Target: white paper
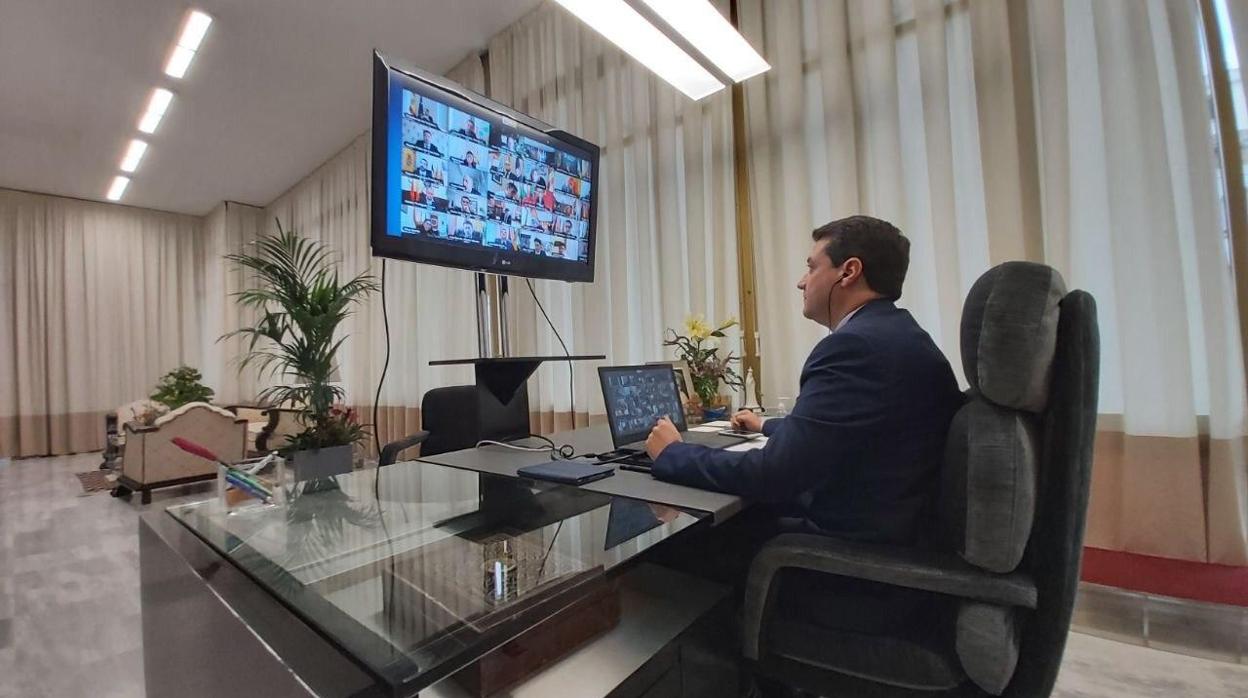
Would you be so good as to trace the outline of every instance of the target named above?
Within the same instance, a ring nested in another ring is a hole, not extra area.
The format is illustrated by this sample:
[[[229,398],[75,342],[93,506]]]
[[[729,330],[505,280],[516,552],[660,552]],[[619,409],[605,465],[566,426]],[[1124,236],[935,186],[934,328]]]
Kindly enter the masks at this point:
[[[687,431],[694,432],[708,432],[715,433],[723,430],[723,427],[712,426],[706,425],[697,426],[691,427]]]
[[[727,451],[740,452],[759,449],[763,448],[768,440],[767,437],[760,437],[755,439],[751,440],[726,448]]]
[[[707,422],[700,426],[710,428],[713,430],[719,430],[731,428],[731,422],[727,420],[717,420],[719,421]]]

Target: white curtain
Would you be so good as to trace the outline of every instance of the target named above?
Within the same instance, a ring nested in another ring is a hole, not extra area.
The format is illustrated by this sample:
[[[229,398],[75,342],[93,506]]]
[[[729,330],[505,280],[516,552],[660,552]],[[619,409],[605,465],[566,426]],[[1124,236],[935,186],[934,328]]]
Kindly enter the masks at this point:
[[[793,287],[814,226],[841,216],[860,212],[892,220],[912,239],[911,267],[901,305],[909,307],[961,373],[957,330],[962,300],[975,279],[991,265],[1010,259],[1040,260],[1061,270],[1071,288],[1087,288],[1098,300],[1103,357],[1098,438],[1088,545],[1204,561],[1248,565],[1248,471],[1245,466],[1245,384],[1205,75],[1197,4],[1192,0],[1124,2],[975,0],[874,2],[867,0],[743,0],[742,28],[774,67],[765,77],[747,83],[765,390],[770,399],[793,395],[801,362],[822,331],[801,319]]]
[[[212,213],[207,222],[208,244],[212,258],[221,262],[208,276],[214,293],[207,301],[213,339],[249,320],[228,295],[245,287],[247,277],[220,258],[238,250],[259,235],[276,232],[278,224],[325,243],[338,254],[343,276],[367,271],[380,279],[383,262],[372,257],[369,243],[371,182],[371,132],[366,132],[263,210],[228,202]],[[379,405],[378,422],[383,443],[418,429],[420,396],[432,387],[473,382],[470,368],[429,367],[430,360],[476,356],[474,285],[472,273],[390,260],[386,265],[386,300],[390,329],[390,363]],[[385,361],[386,335],[380,294],[376,294],[343,324],[343,333],[350,336],[340,349],[340,377],[350,403],[364,412],[361,420],[372,423],[371,408]],[[226,394],[251,401],[263,384],[252,369],[239,373],[233,365],[243,349],[238,341],[216,344],[211,365],[229,387]],[[451,70],[447,77],[477,91],[484,89],[484,67],[475,54]]]
[[[687,99],[558,7],[546,5],[497,35],[489,44],[490,97],[592,142],[601,148],[598,190],[596,278],[593,284],[534,281],[536,293],[572,354],[606,354],[608,364],[626,364],[674,358],[662,345],[665,328],[680,328],[688,314],[699,313],[714,321],[736,315],[739,309],[732,168],[731,111],[727,90],[698,103]],[[514,354],[557,355],[563,352],[522,282],[513,284]],[[567,364],[545,364],[530,385],[530,400],[542,414],[542,430],[571,426]],[[579,425],[604,411],[594,363],[575,364],[575,408]],[[740,340],[733,334],[724,347],[740,354]]]
[[[148,396],[161,375],[181,364],[199,365],[202,333],[197,305],[204,292],[204,253],[200,218],[0,189],[0,457],[19,457],[95,450],[103,447],[103,415],[121,405]]]

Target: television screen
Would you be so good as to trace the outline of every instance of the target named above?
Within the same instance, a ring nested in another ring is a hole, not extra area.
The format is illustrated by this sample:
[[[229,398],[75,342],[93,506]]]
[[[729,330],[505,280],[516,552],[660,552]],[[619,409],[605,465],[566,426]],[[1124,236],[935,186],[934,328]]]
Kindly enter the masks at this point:
[[[374,255],[495,273],[576,281],[593,281],[598,147],[519,113],[437,76],[389,65],[378,53],[374,57],[372,248]]]

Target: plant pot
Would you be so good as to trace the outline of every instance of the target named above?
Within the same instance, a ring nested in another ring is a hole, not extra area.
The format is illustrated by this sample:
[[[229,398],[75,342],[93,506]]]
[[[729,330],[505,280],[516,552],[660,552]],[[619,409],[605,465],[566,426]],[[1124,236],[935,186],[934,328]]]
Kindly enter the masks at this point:
[[[292,455],[292,466],[295,481],[300,481],[327,478],[351,472],[353,468],[354,447],[351,444],[333,447],[295,451]]]
[[[728,419],[730,410],[730,401],[727,396],[717,395],[714,400],[708,404],[704,403],[702,409],[702,422],[708,422],[724,420]]]

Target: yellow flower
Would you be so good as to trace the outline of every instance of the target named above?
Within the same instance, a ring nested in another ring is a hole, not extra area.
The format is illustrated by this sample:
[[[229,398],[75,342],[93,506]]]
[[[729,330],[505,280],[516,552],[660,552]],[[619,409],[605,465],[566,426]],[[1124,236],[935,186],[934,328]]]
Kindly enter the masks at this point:
[[[709,337],[714,330],[706,323],[701,315],[694,315],[687,318],[685,324],[686,331],[691,339],[696,340],[703,340]]]
[[[739,320],[734,316],[730,316],[720,324],[716,331],[722,331],[737,325]]]

